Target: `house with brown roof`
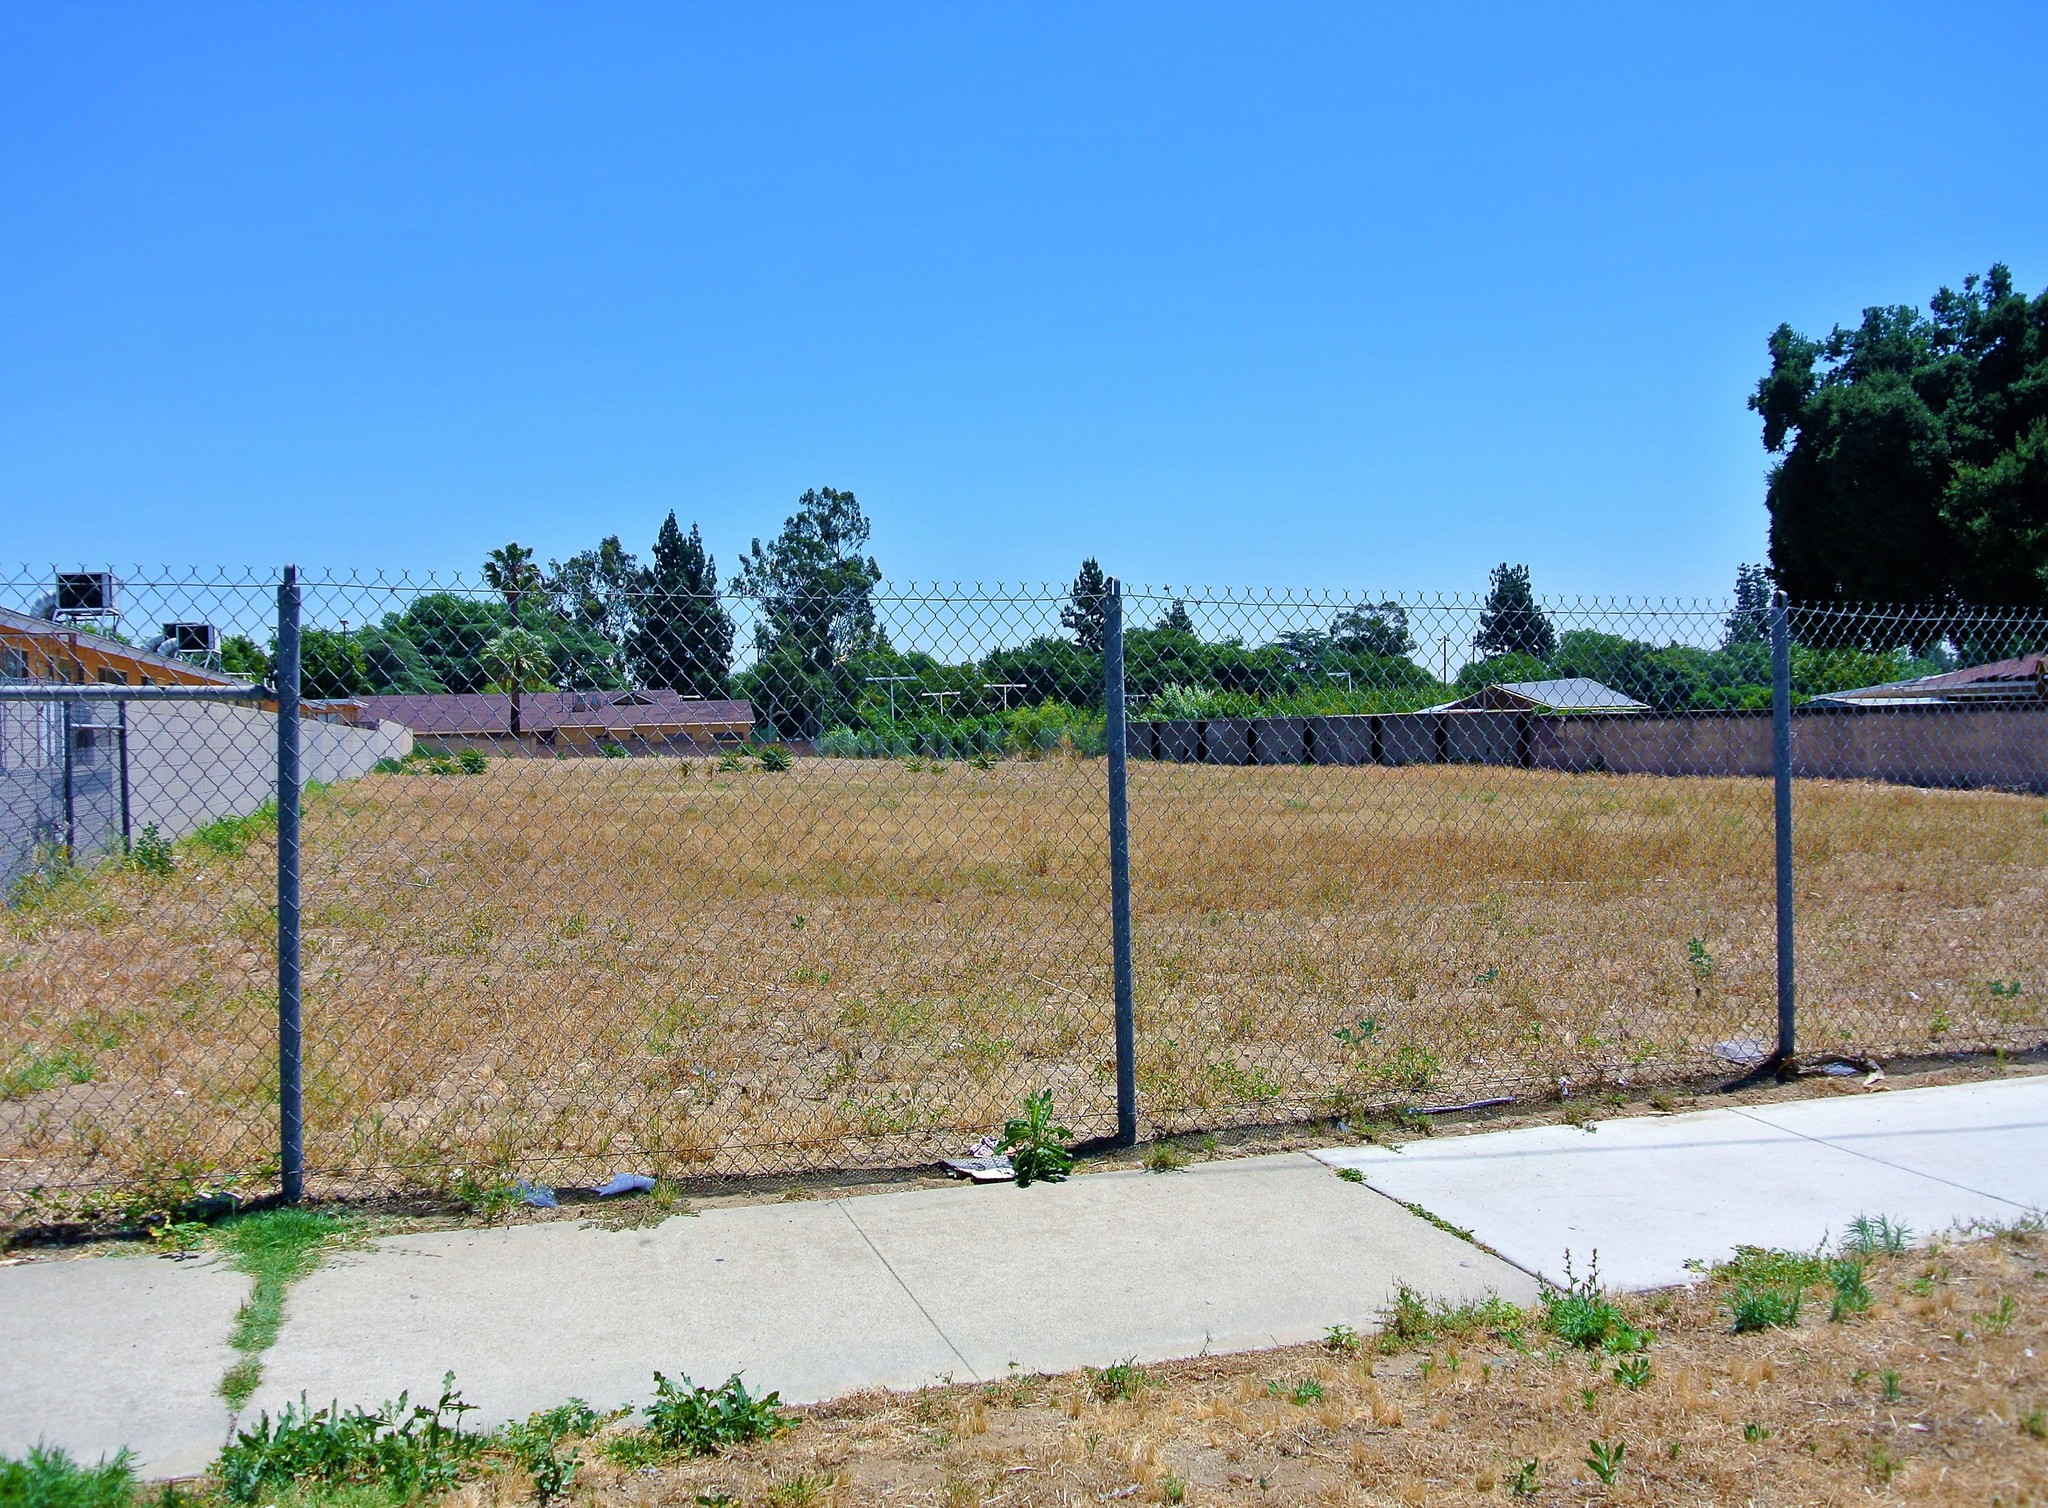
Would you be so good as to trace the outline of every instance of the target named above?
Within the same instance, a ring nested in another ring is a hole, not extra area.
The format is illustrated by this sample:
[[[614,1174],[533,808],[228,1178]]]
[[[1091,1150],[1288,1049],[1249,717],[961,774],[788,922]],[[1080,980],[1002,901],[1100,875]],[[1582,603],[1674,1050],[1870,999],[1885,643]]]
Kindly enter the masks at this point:
[[[358,719],[364,723],[393,722],[410,729],[416,738],[445,753],[471,748],[504,754],[567,757],[621,752],[632,755],[712,753],[746,743],[754,732],[754,715],[749,702],[695,697],[671,689],[525,692],[520,699],[520,737],[513,739],[509,693],[459,693],[372,695],[355,698]]]
[[[1814,698],[1814,704],[1871,708],[1942,705],[2040,706],[2048,703],[2048,653],[2037,652],[1914,679],[1840,691]]]

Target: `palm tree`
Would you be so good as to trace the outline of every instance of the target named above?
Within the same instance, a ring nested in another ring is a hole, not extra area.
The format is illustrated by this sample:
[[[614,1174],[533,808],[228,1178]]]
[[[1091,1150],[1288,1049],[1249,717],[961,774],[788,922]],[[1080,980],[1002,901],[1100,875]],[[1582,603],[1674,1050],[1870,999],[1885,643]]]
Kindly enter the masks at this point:
[[[540,590],[543,584],[541,570],[533,561],[534,551],[513,541],[489,552],[483,571],[486,582],[504,597],[514,627],[518,626],[520,604],[525,597]]]
[[[537,691],[554,689],[548,677],[552,664],[546,640],[539,634],[523,628],[510,628],[499,633],[485,646],[484,661],[493,678],[493,686],[510,692],[510,729],[516,744],[522,737],[522,692],[530,690]]]

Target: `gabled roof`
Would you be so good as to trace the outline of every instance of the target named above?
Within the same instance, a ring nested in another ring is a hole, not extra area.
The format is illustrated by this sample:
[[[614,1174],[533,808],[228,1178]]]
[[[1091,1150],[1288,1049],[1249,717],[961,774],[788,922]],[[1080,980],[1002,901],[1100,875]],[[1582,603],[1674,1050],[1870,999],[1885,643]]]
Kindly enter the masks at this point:
[[[1919,678],[1833,692],[1813,700],[1825,703],[1941,704],[1962,701],[2031,701],[2048,699],[2048,653],[2039,652]]]
[[[1464,698],[1420,710],[1431,713],[1496,710],[1639,712],[1649,710],[1647,705],[1588,677],[1572,677],[1515,683],[1496,683]]]
[[[573,727],[629,733],[638,726],[752,725],[753,713],[748,701],[695,698],[670,690],[529,692],[521,697],[521,728],[529,733]],[[422,736],[509,734],[511,696],[500,693],[436,693],[359,696],[359,720],[395,722]]]

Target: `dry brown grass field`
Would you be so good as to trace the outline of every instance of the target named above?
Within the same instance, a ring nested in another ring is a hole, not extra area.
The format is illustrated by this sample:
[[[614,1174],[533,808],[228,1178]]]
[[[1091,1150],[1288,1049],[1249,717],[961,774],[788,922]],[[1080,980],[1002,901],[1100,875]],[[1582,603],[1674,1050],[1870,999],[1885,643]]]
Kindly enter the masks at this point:
[[[311,796],[305,826],[307,1147],[315,1186],[329,1194],[445,1188],[455,1171],[577,1182],[629,1167],[678,1176],[918,1161],[966,1146],[1042,1085],[1077,1135],[1107,1129],[1113,1106],[1103,764],[1059,757],[992,766],[800,759],[792,770],[720,770],[708,760],[495,761],[480,775],[373,775]],[[1431,1103],[1727,1072],[1714,1044],[1768,1037],[1773,1014],[1769,786],[1761,781],[1572,775],[1466,766],[1229,768],[1138,764],[1131,771],[1141,1114],[1149,1132],[1284,1120],[1372,1105]],[[273,841],[260,831],[237,853],[181,842],[168,877],[117,864],[25,894],[0,922],[0,1191],[130,1185],[209,1171],[260,1174],[275,1154]],[[1797,792],[1803,1047],[1890,1053],[2039,1045],[2048,1019],[2048,804],[2034,797],[1809,782]]]
[[[1826,1284],[1807,1292],[1795,1327],[1732,1334],[1725,1281],[1622,1301],[1631,1321],[1655,1333],[1628,1386],[1618,1374],[1622,1358],[1560,1346],[1533,1314],[1453,1315],[1341,1352],[1312,1347],[1164,1364],[1132,1376],[1077,1373],[895,1395],[873,1393],[802,1411],[789,1434],[715,1458],[633,1470],[589,1452],[575,1491],[603,1508],[696,1502],[786,1508],[892,1503],[998,1508],[1086,1503],[1412,1506],[1446,1503],[1817,1505],[1890,1502],[2023,1506],[2048,1501],[2048,1259],[2038,1235],[2015,1233],[1871,1261],[1868,1312],[1833,1320]],[[531,1501],[531,1490],[518,1473],[477,1481],[449,1497],[450,1508],[490,1508]],[[1611,1450],[1612,1483],[1602,1483],[1590,1460],[1595,1442]]]

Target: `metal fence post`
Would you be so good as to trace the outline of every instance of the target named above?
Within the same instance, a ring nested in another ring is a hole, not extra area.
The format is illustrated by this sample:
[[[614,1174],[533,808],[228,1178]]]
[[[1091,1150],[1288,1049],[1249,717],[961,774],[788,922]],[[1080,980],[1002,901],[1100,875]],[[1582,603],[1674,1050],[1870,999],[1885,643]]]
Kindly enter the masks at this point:
[[[281,1182],[282,1198],[296,1204],[303,1196],[303,1142],[300,912],[301,801],[300,720],[301,661],[300,648],[301,591],[294,566],[286,566],[278,592],[276,690],[277,700],[277,821],[278,843],[277,908]]]
[[[1773,1062],[1781,1069],[1790,1065],[1795,1054],[1795,945],[1792,836],[1792,751],[1789,616],[1787,595],[1779,590],[1773,597],[1770,623],[1772,666],[1772,743],[1774,790],[1775,881],[1776,885],[1777,1039]]]
[[[1114,983],[1117,1104],[1117,1145],[1132,1146],[1137,1140],[1133,963],[1129,857],[1127,765],[1123,619],[1120,581],[1112,577],[1106,584],[1104,603],[1104,658]]]

